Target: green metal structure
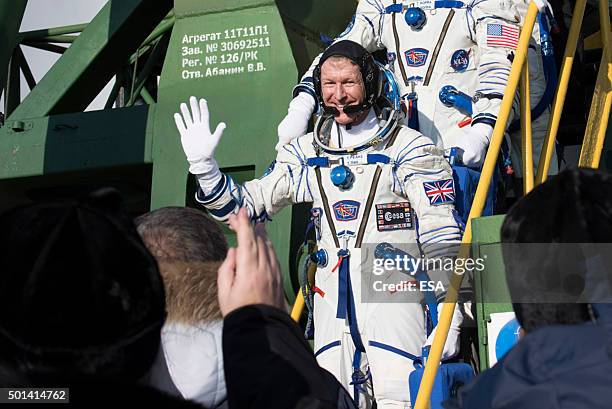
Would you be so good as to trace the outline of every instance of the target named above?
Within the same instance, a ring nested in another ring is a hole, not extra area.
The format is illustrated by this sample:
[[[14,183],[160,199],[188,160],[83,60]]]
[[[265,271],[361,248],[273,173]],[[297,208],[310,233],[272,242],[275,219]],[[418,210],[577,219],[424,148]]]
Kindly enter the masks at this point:
[[[333,10],[323,0],[235,0],[213,1],[189,0],[110,0],[90,23],[19,33],[19,27],[28,0],[16,0],[0,4],[0,77],[5,99],[5,124],[0,129],[0,211],[17,203],[62,198],[98,186],[114,186],[124,194],[128,208],[134,215],[168,205],[194,205],[195,183],[190,177],[172,116],[191,95],[208,98],[212,124],[223,121],[229,124],[215,156],[222,168],[240,182],[261,175],[275,155],[276,127],[284,115],[293,87],[312,60],[324,47],[319,34],[334,36],[343,30],[355,9],[355,0],[336,1]],[[304,207],[296,207],[277,214],[268,229],[286,273],[300,244],[306,220]],[[21,50],[25,46],[61,54],[60,59],[37,84]],[[113,77],[116,81],[104,111],[82,112]],[[31,91],[22,101],[19,91],[19,74],[24,76]],[[288,294],[295,294],[292,280],[286,280]]]
[[[481,258],[486,268],[481,272],[474,270],[474,284],[476,307],[476,321],[479,343],[479,362],[480,370],[484,370],[490,367],[488,350],[495,347],[490,345],[487,323],[491,322],[491,314],[513,311],[507,286],[501,248],[500,230],[504,219],[503,214],[498,216],[482,217],[472,221],[473,240],[472,247],[472,255],[474,259]]]

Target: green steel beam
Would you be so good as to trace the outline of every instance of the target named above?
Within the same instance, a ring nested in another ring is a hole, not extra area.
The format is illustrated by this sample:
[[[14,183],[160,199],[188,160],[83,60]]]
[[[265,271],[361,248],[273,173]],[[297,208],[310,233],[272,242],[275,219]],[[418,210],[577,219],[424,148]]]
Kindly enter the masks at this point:
[[[131,93],[130,98],[126,106],[130,106],[134,104],[137,95],[139,95],[144,86],[156,63],[158,63],[161,55],[163,47],[167,45],[167,42],[161,41],[161,39],[157,39],[159,40],[154,44],[153,49],[146,62],[143,68],[136,79],[134,91]]]
[[[39,117],[68,112],[82,111],[102,89],[130,56],[169,12],[172,8],[172,0],[110,0],[39,83],[13,113],[9,119],[18,119]]]
[[[160,37],[170,30],[171,30],[174,25],[175,21],[174,17],[163,20],[143,42],[141,46],[148,45]]]
[[[30,90],[32,90],[36,85],[36,81],[24,55],[22,51],[20,46],[17,46],[15,51],[19,56],[20,68],[22,72]]]
[[[138,165],[151,162],[151,133],[148,128],[155,111],[155,106],[142,105],[129,108],[117,109],[58,115],[27,120],[9,122],[0,131],[0,180],[62,173],[66,172],[92,170],[119,166]],[[21,126],[18,132],[14,130],[16,122]]]
[[[8,78],[5,90],[5,102],[4,111],[7,116],[12,112],[13,112],[20,102],[21,98],[20,83],[20,74],[21,56],[17,47],[14,51],[9,65]]]
[[[28,40],[31,43],[43,42],[44,43],[73,43],[78,37],[79,36],[71,35],[55,35],[53,36],[48,36],[36,38]]]
[[[23,43],[23,45],[42,50],[56,53],[61,54],[63,54],[67,49],[67,47],[57,46],[59,45],[45,43],[31,42],[28,41]]]
[[[152,96],[146,88],[146,86],[143,86],[140,90],[140,96],[142,97],[146,104],[152,105],[156,103],[156,102]]]
[[[0,1],[0,89],[4,89],[6,85],[9,66],[9,61],[11,60],[15,47],[19,41],[19,29],[28,0],[13,0],[11,1]]]
[[[20,33],[20,38],[24,40],[38,39],[39,38],[49,36],[53,36],[69,34],[82,32],[86,28],[88,24],[78,24],[74,25],[64,26],[58,27],[38,30],[25,32]]]
[[[115,78],[115,82],[106,102],[104,109],[108,109],[112,108],[118,96],[121,87],[123,82],[123,75],[121,71],[119,71],[116,76]]]

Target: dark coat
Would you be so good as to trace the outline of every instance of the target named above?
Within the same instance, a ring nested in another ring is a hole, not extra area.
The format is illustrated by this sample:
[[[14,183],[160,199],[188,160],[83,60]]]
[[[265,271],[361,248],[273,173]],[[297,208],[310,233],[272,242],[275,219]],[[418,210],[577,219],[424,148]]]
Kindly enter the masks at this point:
[[[606,325],[589,324],[580,325],[563,325],[543,327],[527,335],[500,361],[492,368],[484,372],[471,383],[460,391],[459,399],[447,407],[466,409],[526,409],[530,408],[545,409],[608,409],[612,407],[612,336]]]
[[[319,367],[314,356],[299,327],[284,311],[265,305],[254,305],[241,308],[227,315],[224,321],[223,338],[224,362],[229,409],[260,408],[264,409],[273,408],[353,408],[353,402],[348,394],[330,372]]]

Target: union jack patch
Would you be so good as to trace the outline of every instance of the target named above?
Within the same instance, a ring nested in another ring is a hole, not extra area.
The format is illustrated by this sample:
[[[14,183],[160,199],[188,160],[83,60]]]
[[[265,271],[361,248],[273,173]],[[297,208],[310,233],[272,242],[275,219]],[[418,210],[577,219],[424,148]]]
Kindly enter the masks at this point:
[[[333,205],[334,214],[337,221],[349,221],[357,219],[360,203],[356,201],[350,200],[344,200],[337,202]]]
[[[453,179],[447,179],[443,180],[426,182],[423,183],[425,193],[429,200],[431,205],[438,205],[450,203],[454,203],[455,197],[454,184]]]

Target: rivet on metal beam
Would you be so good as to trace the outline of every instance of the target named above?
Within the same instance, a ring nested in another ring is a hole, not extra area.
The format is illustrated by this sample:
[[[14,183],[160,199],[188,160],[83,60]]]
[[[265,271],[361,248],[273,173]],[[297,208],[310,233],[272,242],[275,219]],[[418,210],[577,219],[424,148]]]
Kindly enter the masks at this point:
[[[25,129],[25,123],[22,121],[13,121],[11,125],[11,129],[16,132],[23,132]]]

